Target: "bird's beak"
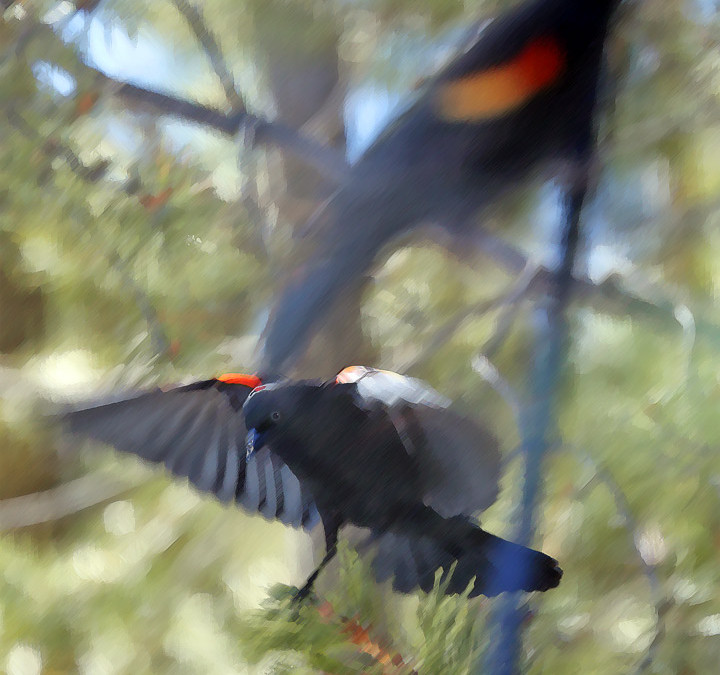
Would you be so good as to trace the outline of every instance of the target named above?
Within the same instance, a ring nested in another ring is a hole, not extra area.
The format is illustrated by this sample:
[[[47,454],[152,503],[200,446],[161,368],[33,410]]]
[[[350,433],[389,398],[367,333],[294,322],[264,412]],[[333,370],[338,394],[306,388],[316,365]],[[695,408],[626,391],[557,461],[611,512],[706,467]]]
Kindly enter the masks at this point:
[[[247,433],[245,446],[246,452],[246,462],[248,462],[257,451],[261,449],[263,445],[262,440],[262,436],[256,429],[252,428]]]

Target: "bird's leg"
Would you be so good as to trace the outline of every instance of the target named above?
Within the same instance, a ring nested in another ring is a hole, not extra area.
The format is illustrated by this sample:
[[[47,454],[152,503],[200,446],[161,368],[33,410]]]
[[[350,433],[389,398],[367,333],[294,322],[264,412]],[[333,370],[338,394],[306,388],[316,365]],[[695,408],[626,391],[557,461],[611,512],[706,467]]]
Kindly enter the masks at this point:
[[[335,556],[337,552],[338,531],[342,521],[337,515],[327,516],[321,515],[322,520],[325,531],[325,554],[322,560],[293,598],[293,602],[300,603],[309,595],[316,580],[321,572]]]
[[[337,552],[337,541],[331,546],[333,547],[327,549],[325,555],[320,563],[306,581],[303,587],[298,590],[293,599],[294,602],[302,602],[309,594],[312,590],[314,583],[321,572],[324,568],[335,556]]]

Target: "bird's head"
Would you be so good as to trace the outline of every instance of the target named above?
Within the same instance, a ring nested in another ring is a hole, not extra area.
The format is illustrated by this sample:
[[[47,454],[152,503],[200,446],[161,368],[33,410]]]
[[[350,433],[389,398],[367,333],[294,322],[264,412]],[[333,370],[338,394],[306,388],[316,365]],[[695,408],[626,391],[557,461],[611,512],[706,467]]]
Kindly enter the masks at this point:
[[[246,456],[248,460],[270,440],[291,429],[302,422],[303,417],[302,412],[307,412],[318,389],[318,385],[309,383],[272,383],[256,387],[249,395],[243,406],[243,413],[248,434],[246,440]]]

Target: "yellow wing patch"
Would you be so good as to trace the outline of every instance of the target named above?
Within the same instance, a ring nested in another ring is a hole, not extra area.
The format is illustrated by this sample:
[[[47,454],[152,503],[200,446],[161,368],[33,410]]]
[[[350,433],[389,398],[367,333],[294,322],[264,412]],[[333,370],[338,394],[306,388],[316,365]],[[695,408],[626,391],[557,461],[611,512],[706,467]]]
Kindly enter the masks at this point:
[[[531,42],[516,56],[508,62],[462,78],[443,85],[438,93],[439,115],[448,121],[463,122],[479,122],[501,116],[518,108],[559,79],[566,67],[566,55],[558,41],[550,37],[542,37]]]

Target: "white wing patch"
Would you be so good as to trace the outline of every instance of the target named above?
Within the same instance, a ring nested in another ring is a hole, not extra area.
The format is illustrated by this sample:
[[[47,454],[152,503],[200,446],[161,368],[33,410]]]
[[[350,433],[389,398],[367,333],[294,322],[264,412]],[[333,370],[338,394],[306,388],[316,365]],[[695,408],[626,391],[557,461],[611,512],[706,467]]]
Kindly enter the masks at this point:
[[[443,396],[424,382],[418,379],[405,376],[386,370],[380,370],[363,366],[351,366],[340,372],[336,377],[336,382],[344,384],[355,384],[359,395],[366,402],[378,401],[389,407],[402,402],[417,405],[424,405],[433,407],[446,408],[450,406],[451,400]]]

